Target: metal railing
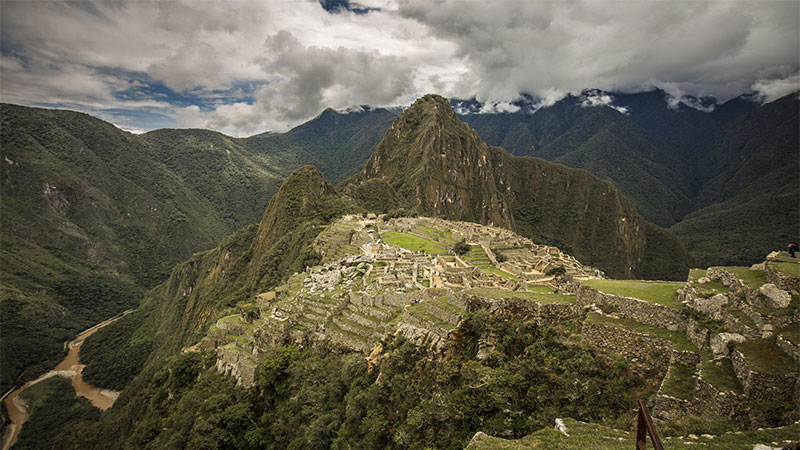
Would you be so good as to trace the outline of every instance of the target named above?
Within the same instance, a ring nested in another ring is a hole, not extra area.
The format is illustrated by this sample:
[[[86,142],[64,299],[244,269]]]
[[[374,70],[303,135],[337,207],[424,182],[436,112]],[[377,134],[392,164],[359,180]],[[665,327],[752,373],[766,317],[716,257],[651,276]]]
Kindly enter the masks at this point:
[[[648,410],[641,398],[638,402],[639,406],[637,427],[636,450],[646,450],[647,446],[647,435],[649,435],[655,450],[663,450],[661,442],[653,423]]]

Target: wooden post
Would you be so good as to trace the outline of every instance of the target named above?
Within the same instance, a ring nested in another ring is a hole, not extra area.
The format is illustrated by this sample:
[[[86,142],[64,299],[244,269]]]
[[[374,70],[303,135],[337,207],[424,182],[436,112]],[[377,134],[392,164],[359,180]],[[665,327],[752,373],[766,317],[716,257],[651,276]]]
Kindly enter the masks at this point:
[[[636,446],[637,450],[646,450],[647,446],[647,436],[649,433],[654,449],[657,450],[663,450],[661,442],[653,423],[648,410],[642,399],[638,400],[639,407],[637,423],[637,437]]]

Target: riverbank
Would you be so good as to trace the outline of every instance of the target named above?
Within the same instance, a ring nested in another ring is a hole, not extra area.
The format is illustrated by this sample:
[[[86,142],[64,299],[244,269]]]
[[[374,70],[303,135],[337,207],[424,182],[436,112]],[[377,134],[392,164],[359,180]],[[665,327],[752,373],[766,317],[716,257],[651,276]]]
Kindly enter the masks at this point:
[[[119,392],[99,388],[84,381],[81,376],[84,365],[79,363],[79,352],[84,340],[101,328],[106,326],[135,310],[131,309],[97,324],[83,331],[67,344],[69,349],[65,358],[52,370],[33,380],[26,383],[21,387],[6,394],[2,399],[9,417],[10,422],[4,434],[2,450],[8,450],[16,441],[23,424],[28,418],[28,406],[19,395],[31,386],[54,376],[60,376],[72,379],[73,388],[77,394],[86,398],[96,407],[104,411],[112,406],[118,396]]]

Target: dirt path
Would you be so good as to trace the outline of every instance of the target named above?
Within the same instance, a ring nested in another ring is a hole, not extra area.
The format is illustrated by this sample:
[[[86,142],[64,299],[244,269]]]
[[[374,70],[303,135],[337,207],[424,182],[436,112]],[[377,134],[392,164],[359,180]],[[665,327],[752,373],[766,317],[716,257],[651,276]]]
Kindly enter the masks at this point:
[[[73,340],[68,343],[69,351],[66,357],[52,370],[6,395],[3,400],[10,419],[10,423],[4,437],[2,449],[7,450],[15,443],[23,425],[28,417],[27,404],[18,396],[27,388],[37,383],[54,376],[62,376],[72,379],[72,385],[77,395],[85,397],[96,407],[104,411],[112,406],[119,394],[118,392],[102,389],[91,385],[82,379],[81,373],[85,365],[79,363],[79,349],[86,338],[101,328],[134,311],[128,310],[119,315],[104,321],[82,332]]]

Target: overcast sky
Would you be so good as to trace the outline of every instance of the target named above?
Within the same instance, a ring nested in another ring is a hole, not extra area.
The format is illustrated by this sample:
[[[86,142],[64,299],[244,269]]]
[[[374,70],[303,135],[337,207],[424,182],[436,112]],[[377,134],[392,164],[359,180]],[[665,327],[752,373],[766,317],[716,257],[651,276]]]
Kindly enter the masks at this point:
[[[406,105],[425,93],[482,100],[501,110],[523,91],[543,100],[543,105],[587,88],[632,92],[660,87],[673,95],[715,95],[720,101],[754,89],[767,101],[800,88],[800,0],[785,1],[565,1],[512,0],[502,1],[398,0],[329,1],[323,5],[318,1],[133,1],[63,2],[42,0],[16,1],[0,0],[0,96],[3,102],[74,109],[88,112],[134,132],[163,127],[202,127],[241,137],[268,130],[284,131],[315,116],[328,106],[339,109],[354,105]]]

